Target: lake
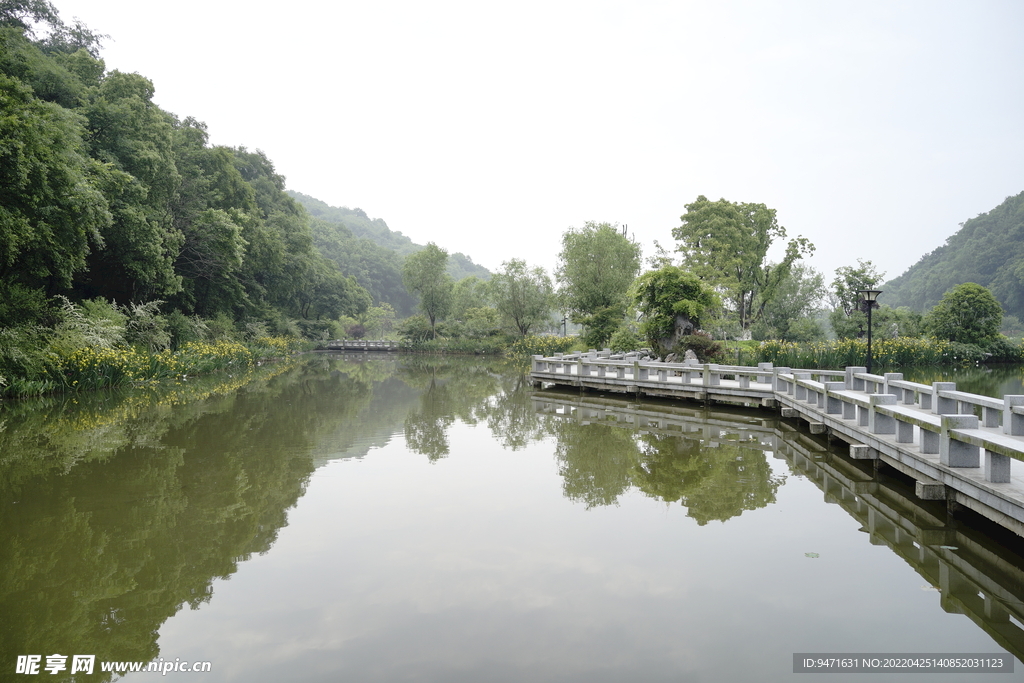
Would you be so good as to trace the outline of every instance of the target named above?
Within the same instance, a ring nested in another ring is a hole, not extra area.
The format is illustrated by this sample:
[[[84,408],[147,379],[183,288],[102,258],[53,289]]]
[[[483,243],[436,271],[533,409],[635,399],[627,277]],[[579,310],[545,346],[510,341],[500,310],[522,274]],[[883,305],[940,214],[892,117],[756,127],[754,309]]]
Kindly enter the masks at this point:
[[[975,518],[949,518],[942,503],[915,500],[912,483],[840,456],[842,447],[806,433],[773,412],[532,390],[522,371],[504,361],[433,357],[312,354],[241,377],[210,377],[162,388],[10,403],[0,411],[0,680],[37,680],[16,670],[35,664],[43,680],[105,681],[125,674],[100,671],[103,664],[156,661],[163,668],[209,662],[209,672],[167,671],[167,679],[204,681],[696,681],[975,680],[971,674],[793,674],[794,653],[1012,653],[1015,673],[982,675],[983,681],[1024,680],[1024,544]],[[94,673],[71,673],[75,655],[94,655]]]

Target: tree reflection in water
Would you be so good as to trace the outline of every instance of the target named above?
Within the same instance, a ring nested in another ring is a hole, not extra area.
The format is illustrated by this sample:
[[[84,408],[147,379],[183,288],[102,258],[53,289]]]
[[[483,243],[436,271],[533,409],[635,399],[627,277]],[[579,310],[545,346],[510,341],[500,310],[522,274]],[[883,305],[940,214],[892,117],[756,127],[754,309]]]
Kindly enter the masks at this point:
[[[763,451],[728,442],[704,443],[699,439],[655,433],[637,434],[630,428],[597,422],[583,425],[573,421],[558,421],[552,427],[557,440],[556,455],[566,497],[591,507],[616,504],[618,497],[632,486],[648,496],[667,502],[678,502],[687,508],[687,514],[702,525],[714,520],[725,521],[747,510],[757,509],[774,502],[777,490],[785,478],[773,475]]]

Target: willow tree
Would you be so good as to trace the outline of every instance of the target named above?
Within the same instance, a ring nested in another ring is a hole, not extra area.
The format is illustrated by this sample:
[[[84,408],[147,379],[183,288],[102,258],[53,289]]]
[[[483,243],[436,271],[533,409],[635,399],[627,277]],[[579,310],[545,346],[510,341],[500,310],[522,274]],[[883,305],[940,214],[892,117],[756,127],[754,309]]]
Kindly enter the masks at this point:
[[[452,305],[453,281],[446,271],[448,252],[431,242],[423,249],[407,257],[402,269],[403,281],[408,290],[420,295],[420,308],[429,320],[432,334],[436,339],[436,320],[447,315]]]
[[[562,305],[569,313],[573,321],[586,327],[585,342],[596,347],[605,344],[625,316],[627,291],[639,271],[641,256],[640,247],[629,239],[610,223],[587,222],[582,229],[570,228],[563,236],[563,247],[559,256],[560,262],[556,271],[556,277],[560,285],[559,296]]]
[[[553,293],[550,279],[543,269],[539,267],[530,268],[523,259],[513,259],[502,264],[502,270],[494,274],[491,281],[491,290],[498,312],[512,323],[521,336],[526,336],[533,327],[547,319],[550,313]]]
[[[686,207],[687,212],[681,217],[682,224],[673,230],[673,236],[678,242],[677,250],[683,254],[684,265],[698,276],[721,290],[737,316],[744,337],[749,337],[750,326],[762,316],[765,306],[775,298],[781,285],[789,275],[795,261],[814,252],[814,247],[806,238],[798,237],[787,241],[783,258],[776,264],[768,263],[767,254],[774,241],[786,239],[786,229],[777,223],[776,212],[763,204],[729,202],[723,199],[713,202],[702,195]]]

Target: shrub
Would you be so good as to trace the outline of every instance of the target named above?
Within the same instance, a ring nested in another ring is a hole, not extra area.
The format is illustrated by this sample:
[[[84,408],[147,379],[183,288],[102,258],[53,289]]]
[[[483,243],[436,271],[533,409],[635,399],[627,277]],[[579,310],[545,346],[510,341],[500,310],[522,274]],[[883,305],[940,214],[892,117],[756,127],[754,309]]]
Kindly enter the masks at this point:
[[[428,319],[422,315],[415,315],[402,321],[397,324],[397,331],[401,340],[408,342],[421,342],[433,338],[433,330]]]
[[[366,330],[365,326],[359,323],[357,323],[350,326],[345,330],[346,338],[351,339],[363,339],[366,335]]]
[[[197,316],[187,316],[175,309],[166,315],[164,319],[166,330],[170,337],[170,348],[175,350],[186,343],[194,341],[200,341],[208,338],[210,334],[209,328],[205,321]]]
[[[152,352],[162,351],[171,347],[172,339],[167,323],[166,318],[158,313],[161,301],[151,301],[144,304],[131,303],[117,309],[125,317],[125,339],[130,344],[138,344]]]
[[[983,347],[984,351],[992,355],[986,360],[990,362],[1011,363],[1018,363],[1024,361],[1024,348],[1019,341],[1015,342],[1004,336],[1001,335]]]
[[[533,355],[552,356],[556,353],[564,353],[569,351],[577,341],[578,337],[564,337],[529,335],[514,341],[505,348],[505,355],[512,357],[529,357]]]
[[[628,326],[622,326],[612,336],[609,342],[610,349],[615,352],[625,352],[637,350],[642,347],[642,341]]]
[[[713,362],[724,357],[725,353],[725,349],[721,343],[714,340],[708,333],[701,331],[697,331],[692,334],[683,336],[679,341],[673,351],[681,357],[684,355],[687,350],[692,350],[701,362]]]

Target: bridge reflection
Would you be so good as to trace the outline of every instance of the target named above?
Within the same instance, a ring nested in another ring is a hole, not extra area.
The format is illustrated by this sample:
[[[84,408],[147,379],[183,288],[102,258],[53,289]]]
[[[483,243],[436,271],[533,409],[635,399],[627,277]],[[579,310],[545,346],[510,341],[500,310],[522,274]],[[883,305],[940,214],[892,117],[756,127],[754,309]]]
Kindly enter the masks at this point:
[[[938,592],[940,605],[945,612],[966,615],[998,644],[1019,659],[1024,659],[1024,557],[1009,550],[1018,538],[978,517],[977,521],[982,530],[966,526],[969,522],[948,514],[945,501],[929,501],[916,498],[913,482],[886,468],[848,458],[846,443],[831,444],[823,437],[811,435],[771,415],[749,410],[713,409],[658,402],[632,403],[595,396],[545,391],[532,394],[534,412],[553,420],[584,426],[598,425],[632,431],[645,442],[672,437],[698,441],[705,447],[733,446],[757,450],[786,461],[792,473],[802,475],[822,490],[825,502],[838,505],[859,522],[872,544],[889,547]]]

